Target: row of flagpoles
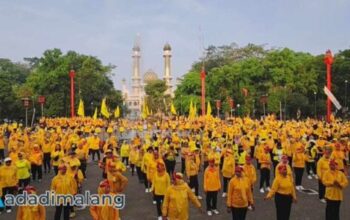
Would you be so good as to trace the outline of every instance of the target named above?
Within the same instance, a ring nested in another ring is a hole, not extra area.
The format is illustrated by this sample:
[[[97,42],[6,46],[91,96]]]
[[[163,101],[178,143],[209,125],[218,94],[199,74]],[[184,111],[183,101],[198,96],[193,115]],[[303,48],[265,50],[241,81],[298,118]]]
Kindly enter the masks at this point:
[[[111,114],[108,109],[106,102],[106,98],[105,98],[102,100],[100,112],[102,116],[103,116],[106,118],[110,118],[111,116]],[[81,117],[85,117],[84,102],[82,99],[80,99],[77,114]],[[117,106],[114,111],[114,118],[119,118],[121,114],[119,105]],[[96,106],[93,117],[95,119],[97,119],[98,115],[98,110]]]

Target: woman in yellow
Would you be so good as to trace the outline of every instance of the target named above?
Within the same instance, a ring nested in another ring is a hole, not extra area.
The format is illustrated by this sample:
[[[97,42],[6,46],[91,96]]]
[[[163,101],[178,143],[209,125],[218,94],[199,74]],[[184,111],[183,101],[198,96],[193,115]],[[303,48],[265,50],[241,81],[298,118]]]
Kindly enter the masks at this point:
[[[142,159],[141,168],[142,174],[144,181],[145,189],[145,193],[149,193],[150,192],[150,188],[149,182],[147,177],[148,169],[149,164],[152,159],[153,161],[153,148],[148,146],[147,151],[143,156]]]
[[[169,187],[166,192],[163,203],[162,210],[163,219],[167,219],[189,220],[189,200],[198,208],[200,209],[201,205],[199,201],[189,187],[183,180],[183,173],[176,173],[174,176],[174,184]]]
[[[42,178],[42,169],[43,157],[43,153],[38,144],[34,144],[33,149],[29,157],[29,162],[30,160],[31,164],[32,180],[35,181],[37,176],[38,176],[38,181],[41,182]]]
[[[152,183],[151,191],[153,191],[156,202],[157,208],[158,219],[162,220],[162,215],[161,208],[163,200],[164,200],[164,196],[168,187],[170,186],[170,179],[169,174],[165,171],[165,167],[163,163],[157,163],[157,171],[153,178]]]
[[[206,169],[204,173],[204,182],[203,187],[206,194],[206,198],[207,212],[208,216],[211,216],[213,211],[215,214],[219,214],[218,210],[217,209],[217,196],[218,192],[221,188],[220,176],[219,169],[215,164],[215,159],[211,159],[210,161],[209,159],[209,165]]]
[[[120,154],[122,158],[122,162],[128,167],[129,167],[129,160],[130,146],[125,140],[121,146],[120,150]]]
[[[202,199],[201,198],[199,195],[199,190],[198,177],[199,167],[196,162],[195,159],[195,155],[191,153],[188,153],[185,160],[186,166],[185,164],[186,170],[186,175],[189,179],[189,187],[193,190],[194,188],[195,194],[198,198],[198,199]]]
[[[246,162],[244,166],[243,167],[244,174],[250,181],[252,193],[253,193],[253,191],[254,185],[257,179],[256,170],[252,162],[251,156],[247,155],[246,158]]]
[[[326,203],[326,201],[324,197],[325,195],[325,186],[322,181],[324,173],[329,170],[329,164],[332,151],[332,148],[328,146],[325,146],[323,152],[323,156],[318,160],[317,165],[318,187],[319,185],[319,198],[322,203]]]
[[[304,149],[302,146],[297,148],[295,153],[293,155],[293,166],[295,174],[295,179],[296,189],[299,190],[303,190],[302,181],[303,174],[304,172],[305,164],[308,159],[304,151]]]
[[[8,157],[4,159],[5,165],[0,167],[0,179],[2,186],[2,193],[3,193],[2,197],[2,201],[5,202],[5,196],[8,194],[14,195],[17,189],[18,178],[17,177],[17,168],[13,164],[11,158]],[[10,206],[6,206],[6,212],[9,213],[11,212],[11,208]]]
[[[266,190],[269,191],[270,189],[270,175],[271,163],[271,158],[268,146],[265,146],[263,152],[259,153],[260,172],[260,192],[262,193],[266,192],[264,190],[264,183],[266,188]]]
[[[222,197],[226,197],[227,193],[227,189],[228,183],[234,174],[235,166],[235,159],[232,152],[232,148],[231,150],[230,148],[226,150],[224,157],[222,169],[223,181],[223,192]]]
[[[52,149],[52,144],[48,138],[45,138],[44,143],[42,145],[43,157],[44,173],[50,173],[51,169],[51,157],[50,157]]]
[[[135,164],[137,163],[139,155],[137,149],[137,145],[133,145],[130,150],[129,156],[129,160],[131,172],[132,176],[134,176],[135,168]]]
[[[44,206],[40,205],[31,205],[29,206],[19,206],[17,210],[17,215],[16,220],[46,220],[46,211]],[[36,194],[36,189],[32,186],[27,186],[23,189],[28,193],[26,194]]]
[[[92,217],[93,220],[119,220],[119,210],[116,208],[110,205],[105,205],[107,204],[100,206],[91,206],[90,209],[90,213]],[[103,194],[109,195],[107,194],[112,194],[110,184],[108,180],[104,180],[100,182],[98,189],[98,194],[101,195],[105,195]]]
[[[19,181],[18,185],[20,189],[24,189],[30,182],[30,172],[31,166],[29,161],[23,158],[23,154],[22,153],[18,153],[18,159],[15,163],[17,170],[17,176]]]
[[[272,186],[270,191],[265,198],[266,199],[271,199],[275,194],[275,203],[277,216],[277,220],[288,220],[290,216],[291,207],[292,201],[296,202],[296,194],[294,185],[293,180],[288,174],[287,176],[287,166],[285,165],[280,165],[277,171],[280,175],[274,179]]]
[[[329,164],[330,168],[330,170],[326,171],[323,176],[322,179],[323,184],[326,186],[326,190],[325,197],[327,202],[326,209],[326,220],[339,220],[340,218],[339,214],[339,210],[341,202],[343,199],[343,189],[348,185],[348,181],[347,178],[343,172],[338,170],[337,167],[338,164],[335,160],[331,160]]]
[[[64,152],[61,148],[61,145],[58,143],[57,142],[53,151],[51,153],[52,164],[54,169],[55,175],[59,174],[58,173],[58,167],[60,164],[64,156]]]
[[[228,188],[228,193],[226,203],[228,212],[232,212],[232,219],[235,220],[245,220],[248,207],[249,206],[251,206],[253,210],[254,208],[253,194],[252,194],[250,181],[247,177],[243,175],[243,168],[239,166],[235,166],[235,173],[234,177],[230,180]]]

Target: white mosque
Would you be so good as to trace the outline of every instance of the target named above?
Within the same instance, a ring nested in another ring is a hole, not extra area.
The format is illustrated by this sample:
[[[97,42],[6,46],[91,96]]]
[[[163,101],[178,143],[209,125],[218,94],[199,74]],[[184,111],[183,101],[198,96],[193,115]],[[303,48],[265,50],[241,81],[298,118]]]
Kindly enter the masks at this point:
[[[158,75],[154,71],[150,69],[144,73],[141,79],[140,69],[141,49],[137,42],[134,46],[132,49],[132,61],[133,59],[132,67],[132,78],[131,92],[129,92],[125,79],[122,80],[122,92],[125,103],[130,112],[130,117],[137,117],[141,114],[144,99],[145,95],[144,87],[149,83],[154,80],[158,80]],[[171,69],[171,47],[167,42],[164,46],[163,51],[164,65],[163,80],[166,82],[167,88],[166,94],[173,96],[172,80]]]

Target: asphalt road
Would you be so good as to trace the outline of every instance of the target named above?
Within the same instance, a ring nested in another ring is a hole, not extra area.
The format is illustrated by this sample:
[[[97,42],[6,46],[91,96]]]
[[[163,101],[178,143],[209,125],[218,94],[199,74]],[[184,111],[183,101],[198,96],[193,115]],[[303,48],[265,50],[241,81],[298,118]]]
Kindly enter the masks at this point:
[[[126,174],[129,180],[129,184],[125,193],[126,197],[126,207],[120,212],[122,220],[129,220],[144,219],[146,220],[157,219],[156,210],[156,206],[152,204],[152,199],[151,194],[145,192],[143,184],[138,183],[137,177],[131,175],[128,170]],[[325,218],[325,204],[320,203],[317,195],[310,195],[300,192],[297,193],[298,200],[298,204],[293,204],[291,214],[291,219],[300,220],[319,220]],[[248,210],[247,219],[262,219],[271,220],[276,219],[275,212],[274,201],[263,201],[264,194],[259,193],[257,185],[255,187],[254,192],[254,196],[256,208],[254,212]],[[231,219],[231,215],[226,212],[225,203],[225,199],[221,197],[221,192],[218,198],[218,208],[221,214],[212,216],[210,217],[201,213],[192,206],[190,209],[190,219],[199,219],[203,220],[210,219]],[[84,184],[84,190],[90,190],[94,193],[96,192],[96,188],[101,178],[101,172],[96,163],[93,162],[88,164],[87,180]],[[345,190],[345,200],[341,205],[341,219],[350,219],[350,190],[349,187]],[[36,186],[40,194],[49,188],[53,174],[45,174],[42,183],[32,183]],[[86,220],[91,219],[88,208],[77,212],[77,216],[73,219],[82,220]],[[304,174],[303,184],[305,188],[309,188],[317,190],[317,180],[308,180]],[[3,213],[0,216],[0,220],[15,220],[15,210],[11,214]],[[47,219],[53,219],[54,213],[54,207],[47,207]],[[202,200],[203,209],[205,209],[205,200]],[[202,174],[200,174],[200,183],[202,183]],[[179,162],[175,167],[180,168]],[[203,192],[201,196],[205,199]],[[202,192],[202,187],[199,191]]]

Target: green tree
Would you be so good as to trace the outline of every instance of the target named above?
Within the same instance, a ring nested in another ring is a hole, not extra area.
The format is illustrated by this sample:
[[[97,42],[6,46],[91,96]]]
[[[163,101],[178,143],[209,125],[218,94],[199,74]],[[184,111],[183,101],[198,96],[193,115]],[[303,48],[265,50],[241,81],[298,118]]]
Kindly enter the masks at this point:
[[[169,112],[169,105],[171,100],[171,96],[164,94],[167,89],[167,87],[165,81],[161,80],[156,80],[149,82],[145,87],[145,92],[147,96],[146,98],[146,102],[148,107],[150,111],[156,112],[160,111],[165,112]]]

